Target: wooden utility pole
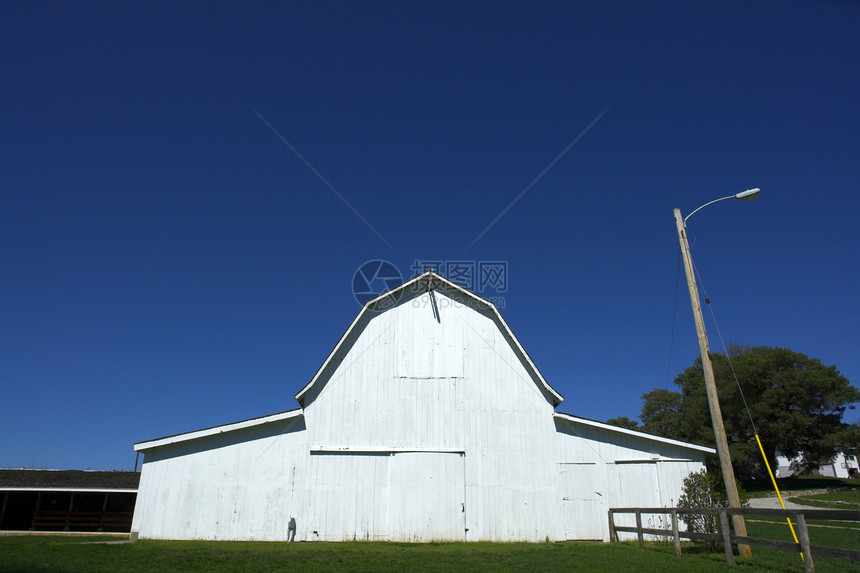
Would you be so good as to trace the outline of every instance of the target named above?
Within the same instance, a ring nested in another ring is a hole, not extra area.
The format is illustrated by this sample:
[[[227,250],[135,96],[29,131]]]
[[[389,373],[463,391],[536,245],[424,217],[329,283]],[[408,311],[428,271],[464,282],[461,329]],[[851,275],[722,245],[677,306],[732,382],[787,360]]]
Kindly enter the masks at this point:
[[[735,508],[741,507],[722,417],[709,350],[700,301],[693,268],[689,245],[685,230],[685,223],[679,209],[673,209],[682,253],[700,351],[708,400],[717,449],[730,507]],[[744,518],[740,515],[733,515],[735,535],[746,537],[747,535]],[[743,556],[748,557],[752,554],[748,545],[738,545],[739,553]]]

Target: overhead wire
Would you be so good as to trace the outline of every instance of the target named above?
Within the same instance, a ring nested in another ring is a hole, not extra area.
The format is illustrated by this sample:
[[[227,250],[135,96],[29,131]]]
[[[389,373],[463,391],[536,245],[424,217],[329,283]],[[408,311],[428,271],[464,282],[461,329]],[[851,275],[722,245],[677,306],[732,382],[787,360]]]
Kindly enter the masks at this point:
[[[757,444],[763,460],[783,510],[787,510],[785,503],[766,455],[763,447],[748,404],[744,393],[733,365],[731,357],[722,335],[712,306],[700,274],[694,262],[693,265],[694,272],[698,279],[698,283],[701,287],[704,295],[704,300],[712,317],[713,323],[721,343],[731,371],[752,427]],[[791,520],[787,517],[786,519],[796,544],[800,543]],[[802,560],[805,560],[802,551],[800,554]]]
[[[704,295],[704,299],[711,315],[714,325],[727,359],[731,371],[752,427],[755,435],[757,435],[757,429],[753,420],[749,406],[735,370],[733,366],[732,360],[726,344],[722,335],[712,307],[700,274],[693,262],[693,267]]]

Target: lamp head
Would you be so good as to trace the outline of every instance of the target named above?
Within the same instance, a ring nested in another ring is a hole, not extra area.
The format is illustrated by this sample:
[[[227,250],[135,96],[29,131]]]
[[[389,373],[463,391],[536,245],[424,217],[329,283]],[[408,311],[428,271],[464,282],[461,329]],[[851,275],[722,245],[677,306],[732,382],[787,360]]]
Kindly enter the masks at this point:
[[[754,188],[742,192],[735,195],[734,198],[738,200],[752,200],[758,197],[760,192],[760,188]]]

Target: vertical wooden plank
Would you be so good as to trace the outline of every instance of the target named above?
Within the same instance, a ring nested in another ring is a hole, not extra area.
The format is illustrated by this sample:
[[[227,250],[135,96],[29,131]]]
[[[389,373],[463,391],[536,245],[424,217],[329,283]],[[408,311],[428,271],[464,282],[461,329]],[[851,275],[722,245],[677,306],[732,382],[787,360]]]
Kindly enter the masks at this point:
[[[36,505],[33,516],[33,521],[32,519],[30,530],[35,530],[35,524],[36,516],[38,513],[40,508],[42,497],[42,492],[37,493],[37,500]]]
[[[641,511],[637,509],[635,512],[635,516],[637,533],[638,545],[639,549],[644,549],[644,537],[642,529],[642,524]]]
[[[463,469],[463,486],[462,490],[463,508],[463,527],[464,531],[463,536],[463,541],[468,541],[468,533],[469,529],[468,524],[468,514],[466,510],[466,504],[468,503],[467,492],[466,467],[465,451],[460,455],[463,459],[462,467]]]
[[[618,541],[617,537],[617,533],[615,528],[614,517],[614,513],[611,508],[608,512],[609,534],[609,542],[616,542]]]
[[[814,573],[815,569],[811,552],[808,530],[804,514],[799,512],[796,516],[798,527],[798,533],[802,550],[802,551],[806,573]]]
[[[0,507],[0,529],[2,529],[3,519],[5,512],[7,504],[9,493],[8,491],[5,491],[3,500],[2,507]]]
[[[677,510],[673,509],[671,513],[672,524],[673,538],[674,547],[676,556],[681,556],[681,546],[680,542],[678,521]]]
[[[70,500],[67,513],[66,514],[66,520],[65,524],[64,531],[68,531],[70,527],[69,521],[72,513],[75,496],[75,492],[71,492]]]
[[[720,516],[721,528],[727,564],[734,565],[734,556],[730,538],[731,532],[728,516],[725,511],[721,511]]]
[[[102,511],[99,519],[99,523],[97,531],[104,531],[104,523],[105,515],[107,511],[108,503],[108,499],[110,494],[106,492],[104,497],[104,501],[102,507]]]

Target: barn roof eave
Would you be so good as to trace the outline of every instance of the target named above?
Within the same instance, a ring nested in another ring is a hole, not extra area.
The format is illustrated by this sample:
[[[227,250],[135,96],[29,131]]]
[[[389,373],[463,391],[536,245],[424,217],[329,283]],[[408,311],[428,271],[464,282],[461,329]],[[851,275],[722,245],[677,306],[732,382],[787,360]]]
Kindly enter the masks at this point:
[[[295,409],[254,418],[187,432],[135,443],[134,451],[144,451],[159,447],[198,439],[275,422],[301,417],[303,413],[303,409]]]
[[[430,270],[378,296],[366,303],[312,378],[294,397],[304,407],[303,398],[321,376],[333,358],[365,314],[377,308],[389,298],[397,296],[406,290],[417,286],[426,281],[429,289],[437,282],[475,301],[481,306],[493,312],[505,331],[525,360],[550,397],[553,407],[559,406],[565,398],[559,393],[547,382],[508,325],[494,304],[480,296],[438,274]]]
[[[574,423],[578,423],[606,430],[629,435],[644,439],[668,444],[684,448],[712,454],[716,453],[716,449],[709,447],[690,443],[627,429],[596,421],[564,413],[555,412],[552,417]]]
[[[2,468],[0,472],[0,491],[61,491],[102,492],[132,492],[137,491],[140,477],[140,472],[92,470],[20,469]]]

